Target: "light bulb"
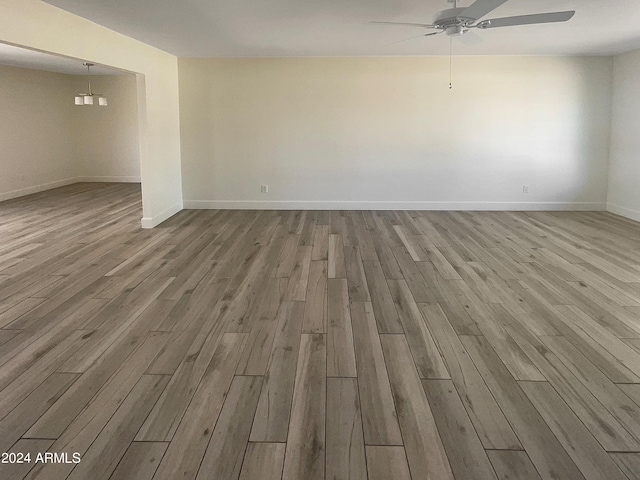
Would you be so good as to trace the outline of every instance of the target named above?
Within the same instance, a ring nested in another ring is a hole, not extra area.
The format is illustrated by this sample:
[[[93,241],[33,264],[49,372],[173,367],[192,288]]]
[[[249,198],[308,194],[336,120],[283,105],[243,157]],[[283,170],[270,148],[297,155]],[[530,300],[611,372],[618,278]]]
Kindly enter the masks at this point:
[[[82,105],[84,104],[83,97],[81,96],[76,96],[75,99],[75,105]]]
[[[104,97],[99,97],[99,106],[107,106],[108,104],[107,99]]]
[[[84,97],[84,104],[87,105],[94,105],[93,96],[87,95],[85,96]]]

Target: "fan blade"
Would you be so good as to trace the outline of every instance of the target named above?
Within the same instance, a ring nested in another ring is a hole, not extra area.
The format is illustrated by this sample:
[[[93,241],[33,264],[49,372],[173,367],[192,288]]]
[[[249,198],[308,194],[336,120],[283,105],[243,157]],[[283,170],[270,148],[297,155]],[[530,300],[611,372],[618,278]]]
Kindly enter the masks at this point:
[[[563,12],[559,12],[516,16],[485,20],[477,24],[477,27],[482,29],[502,27],[523,25],[547,23],[563,22],[567,21],[573,17],[576,11],[565,11]]]
[[[461,12],[458,16],[459,17],[471,18],[477,20],[483,17],[509,0],[476,0],[473,4]]]
[[[368,23],[379,24],[384,24],[397,25],[410,26],[428,28],[438,28],[437,26],[428,24],[411,23],[397,22],[375,21],[373,21]]]
[[[463,44],[467,46],[474,46],[483,42],[483,40],[481,36],[472,31],[469,31],[463,35],[455,37]]]
[[[408,38],[394,42],[384,45],[382,47],[386,47],[405,42],[411,40],[430,36],[437,35],[444,32],[436,32],[432,33],[424,34],[421,35]]]

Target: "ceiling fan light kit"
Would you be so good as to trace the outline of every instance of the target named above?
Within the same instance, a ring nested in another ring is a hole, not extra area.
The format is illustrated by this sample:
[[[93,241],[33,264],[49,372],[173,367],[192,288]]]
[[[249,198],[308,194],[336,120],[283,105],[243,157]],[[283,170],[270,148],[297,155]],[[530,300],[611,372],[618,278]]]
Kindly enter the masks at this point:
[[[88,105],[94,105],[94,97],[98,99],[98,106],[107,106],[108,104],[107,99],[104,95],[92,92],[90,78],[90,67],[95,65],[92,63],[83,63],[83,65],[87,67],[88,83],[88,93],[81,93],[76,96],[74,100],[75,105],[79,106]]]
[[[553,12],[480,20],[486,15],[509,0],[477,0],[468,7],[457,7],[458,0],[446,0],[454,7],[439,12],[435,15],[431,24],[377,21],[371,23],[419,27],[437,31],[431,32],[390,44],[391,45],[421,37],[432,36],[444,33],[450,37],[449,54],[449,89],[452,89],[451,73],[452,69],[451,63],[452,51],[452,37],[461,37],[468,34],[474,28],[484,30],[492,28],[562,22],[570,20],[574,15],[576,11]]]

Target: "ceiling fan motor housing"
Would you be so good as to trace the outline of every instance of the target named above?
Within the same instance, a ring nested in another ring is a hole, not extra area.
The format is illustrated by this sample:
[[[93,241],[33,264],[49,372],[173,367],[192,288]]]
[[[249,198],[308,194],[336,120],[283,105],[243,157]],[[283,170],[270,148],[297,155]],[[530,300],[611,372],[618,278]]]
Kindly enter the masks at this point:
[[[477,20],[477,19],[472,18],[459,15],[467,8],[455,8],[442,11],[436,14],[433,21],[433,25],[446,29],[447,27],[456,26],[464,26],[471,24]]]

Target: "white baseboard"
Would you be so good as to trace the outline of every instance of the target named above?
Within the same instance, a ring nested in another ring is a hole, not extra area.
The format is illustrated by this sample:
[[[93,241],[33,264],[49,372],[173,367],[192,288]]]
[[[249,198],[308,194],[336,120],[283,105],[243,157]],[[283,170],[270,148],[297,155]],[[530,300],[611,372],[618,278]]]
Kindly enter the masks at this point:
[[[624,217],[632,220],[640,222],[640,211],[617,205],[609,203],[607,205],[607,211]]]
[[[76,177],[56,181],[38,185],[23,188],[4,193],[0,193],[0,201],[10,200],[11,199],[33,194],[52,189],[73,184],[78,182]]]
[[[76,182],[107,183],[141,183],[141,177],[137,176],[81,176],[76,178]]]
[[[184,209],[232,209],[255,210],[441,210],[464,211],[484,211],[488,210],[503,211],[603,211],[607,208],[605,203],[593,202],[436,202],[388,201],[259,201],[249,200],[245,201],[213,200],[209,201],[199,200],[184,200]]]
[[[182,205],[175,205],[166,210],[162,213],[158,215],[151,217],[143,217],[141,221],[141,227],[145,229],[149,229],[153,228],[157,226],[174,215],[182,210]]]

